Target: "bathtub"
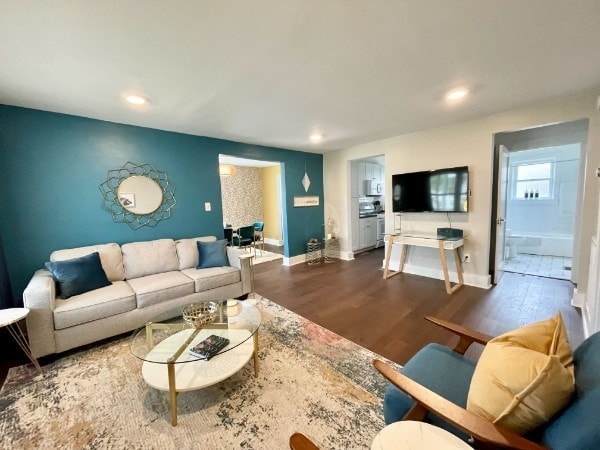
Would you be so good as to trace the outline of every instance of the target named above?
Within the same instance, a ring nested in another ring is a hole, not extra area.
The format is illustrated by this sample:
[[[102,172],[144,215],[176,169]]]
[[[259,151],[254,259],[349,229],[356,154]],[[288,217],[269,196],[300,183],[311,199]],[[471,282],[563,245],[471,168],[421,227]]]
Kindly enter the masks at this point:
[[[519,239],[517,252],[527,254],[556,256],[563,257],[572,257],[573,245],[573,235],[553,233],[555,234],[523,232],[513,231],[512,236]]]

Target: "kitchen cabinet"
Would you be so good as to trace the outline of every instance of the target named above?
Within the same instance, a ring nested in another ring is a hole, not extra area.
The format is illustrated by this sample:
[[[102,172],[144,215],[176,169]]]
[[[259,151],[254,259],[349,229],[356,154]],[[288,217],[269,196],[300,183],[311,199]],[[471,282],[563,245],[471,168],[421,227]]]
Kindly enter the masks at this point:
[[[366,173],[366,180],[371,180],[377,182],[381,181],[380,180],[380,165],[376,163],[371,163],[367,162]]]
[[[381,174],[382,166],[380,164],[371,162],[360,161],[357,168],[356,172],[358,176],[358,196],[361,197],[367,196],[368,194],[366,186],[367,185],[366,181],[381,182],[382,179]],[[353,174],[351,171],[351,177]],[[352,171],[352,165],[351,168]]]
[[[376,245],[377,231],[377,217],[359,218],[359,241],[358,250],[373,247]]]
[[[380,165],[376,163],[368,162],[360,162],[364,166],[361,170],[361,174],[363,175],[363,181],[371,180],[374,181],[380,181]]]

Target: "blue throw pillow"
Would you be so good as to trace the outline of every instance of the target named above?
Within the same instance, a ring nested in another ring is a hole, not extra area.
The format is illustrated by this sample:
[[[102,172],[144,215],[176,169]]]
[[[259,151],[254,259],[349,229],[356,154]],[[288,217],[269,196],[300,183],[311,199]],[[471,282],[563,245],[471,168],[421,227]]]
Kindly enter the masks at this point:
[[[198,241],[197,244],[199,255],[199,262],[198,269],[204,268],[230,266],[227,256],[226,251],[227,240],[224,239],[212,242],[204,242]]]
[[[81,257],[68,260],[52,262],[46,262],[45,265],[52,274],[58,285],[58,296],[61,298],[66,298],[77,295],[96,289],[111,285],[101,265],[100,257],[98,251],[94,253]]]

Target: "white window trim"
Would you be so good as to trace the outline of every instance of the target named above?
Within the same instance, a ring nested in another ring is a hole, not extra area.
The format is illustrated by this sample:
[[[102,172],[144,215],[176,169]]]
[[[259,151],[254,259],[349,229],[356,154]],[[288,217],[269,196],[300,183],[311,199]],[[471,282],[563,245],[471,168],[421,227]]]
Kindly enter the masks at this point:
[[[538,198],[534,200],[537,202],[543,202],[548,203],[553,202],[557,202],[556,193],[556,171],[557,159],[554,157],[550,158],[526,160],[520,162],[516,162],[510,166],[511,174],[509,188],[510,193],[509,197],[511,201],[522,202],[530,202],[531,198],[517,197],[516,194],[516,186],[518,181],[530,181],[549,180],[549,192],[550,196],[545,198]],[[517,180],[518,166],[543,164],[546,163],[551,163],[551,174],[549,178],[534,178],[521,180]]]

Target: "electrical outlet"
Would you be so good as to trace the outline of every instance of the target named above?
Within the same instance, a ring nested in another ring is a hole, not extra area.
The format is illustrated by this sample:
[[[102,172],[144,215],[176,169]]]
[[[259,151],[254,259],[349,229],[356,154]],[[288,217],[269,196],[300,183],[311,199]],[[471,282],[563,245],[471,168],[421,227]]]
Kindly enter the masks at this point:
[[[463,257],[463,262],[465,263],[469,263],[471,262],[470,255],[471,254],[464,254]]]

